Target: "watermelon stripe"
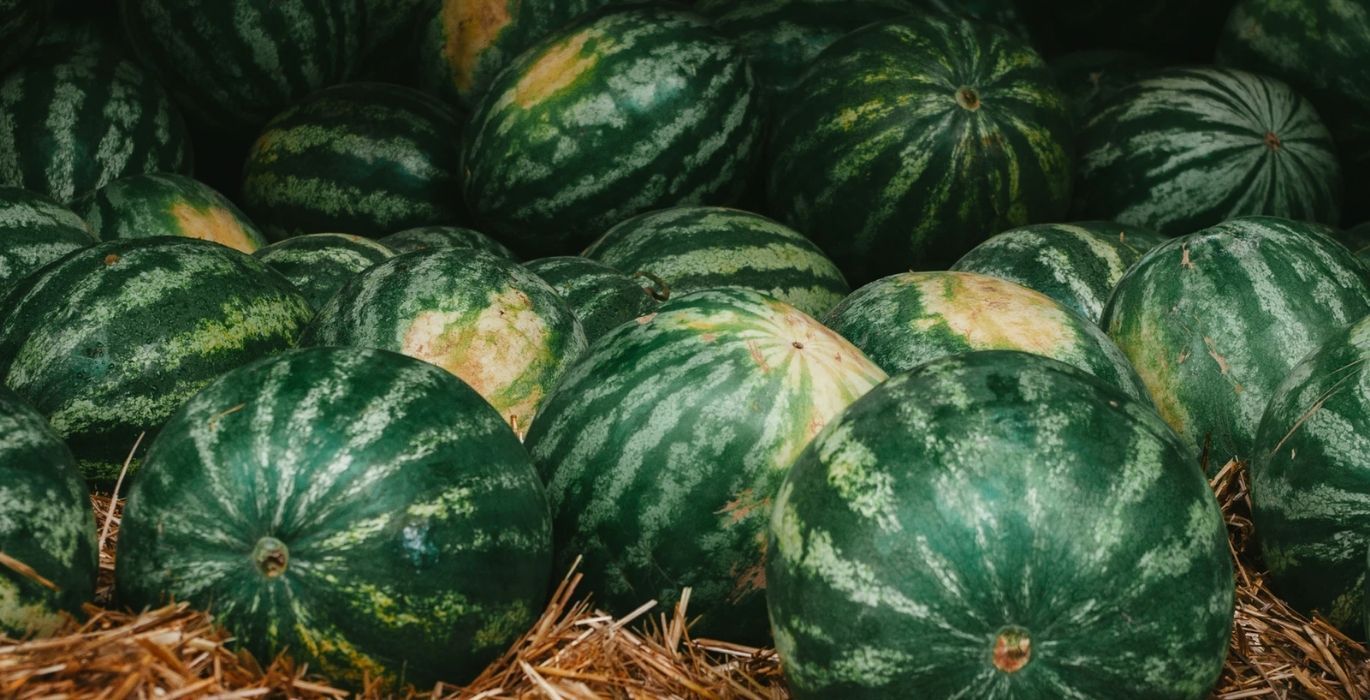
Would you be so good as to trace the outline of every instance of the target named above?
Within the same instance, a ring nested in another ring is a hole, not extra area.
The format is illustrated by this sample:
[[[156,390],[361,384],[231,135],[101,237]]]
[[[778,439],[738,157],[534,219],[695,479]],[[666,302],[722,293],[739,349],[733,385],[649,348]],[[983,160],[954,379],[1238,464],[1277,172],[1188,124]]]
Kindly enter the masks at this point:
[[[580,321],[589,342],[593,342],[617,326],[650,313],[659,303],[644,287],[653,285],[649,280],[636,280],[606,265],[582,257],[553,257],[531,261],[524,266],[553,287]]]
[[[119,179],[74,201],[71,207],[83,216],[92,231],[102,240],[175,236],[211,241],[250,254],[266,244],[265,238],[252,222],[228,199],[213,189],[189,177],[166,173],[132,176]]]
[[[47,197],[20,188],[0,187],[0,300],[19,281],[45,264],[76,250],[96,243],[84,221],[76,214]]]
[[[323,233],[295,237],[265,247],[254,256],[285,277],[301,293],[312,308],[317,310],[359,273],[396,255],[381,243],[357,236]]]

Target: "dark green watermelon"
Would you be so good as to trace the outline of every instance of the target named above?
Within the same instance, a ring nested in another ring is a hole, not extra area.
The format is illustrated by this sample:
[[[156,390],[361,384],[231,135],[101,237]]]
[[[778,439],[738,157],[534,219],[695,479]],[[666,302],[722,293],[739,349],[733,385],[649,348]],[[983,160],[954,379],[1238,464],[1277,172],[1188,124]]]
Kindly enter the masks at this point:
[[[82,605],[93,600],[98,561],[95,525],[86,486],[68,448],[50,428],[44,418],[7,389],[0,387],[0,515],[0,552],[26,566],[54,587],[50,587],[7,566],[0,565],[0,637],[46,636],[58,630],[70,615],[79,613]]]
[[[513,252],[495,240],[477,231],[467,228],[447,226],[426,226],[400,231],[381,238],[379,242],[398,253],[451,248],[470,248],[482,250],[512,260],[518,260]]]
[[[53,4],[52,0],[0,0],[0,73],[6,71],[18,63],[33,46],[43,31]]]
[[[865,27],[832,44],[815,62],[804,80],[781,102],[771,139],[768,202],[782,220],[816,241],[840,267],[852,284],[861,284],[896,271],[946,266],[980,241],[1000,230],[1065,216],[1070,197],[1072,138],[1068,108],[1039,55],[1003,29],[943,14],[918,14]]]
[[[0,300],[21,280],[45,264],[76,250],[90,246],[96,242],[85,222],[74,212],[58,204],[50,198],[24,189],[0,186]]]
[[[366,238],[345,234],[322,233],[293,237],[260,249],[254,256],[288,279],[315,310],[319,309],[348,282],[359,273],[394,256],[394,252],[380,243]]]
[[[92,231],[102,240],[175,236],[211,241],[250,254],[267,244],[266,239],[254,224],[228,199],[212,188],[190,177],[167,173],[129,176],[119,179],[73,201],[72,208],[83,216]]]
[[[1206,698],[1224,666],[1234,607],[1233,569],[1222,515],[1188,448],[1148,406],[1061,362],[1017,352],[978,352],[949,357],[889,379],[838,416],[799,457],[779,491],[770,524],[766,573],[767,597],[778,652],[795,699],[974,698],[1053,700],[1061,698]]]
[[[0,313],[0,374],[7,385],[41,412],[70,445],[85,476],[96,481],[113,480],[141,432],[151,436],[184,401],[223,372],[290,347],[299,336],[312,313],[303,297],[282,277],[245,253],[204,241],[165,237],[104,242],[67,256],[32,275],[12,291]]]
[[[1140,52],[1099,50],[1075,52],[1055,57],[1048,61],[1048,66],[1070,105],[1077,127],[1085,124],[1093,111],[1120,89],[1134,82],[1148,72],[1162,67],[1162,62],[1154,57]]]
[[[1167,63],[1210,62],[1222,25],[1235,0],[1024,0],[1016,4],[1024,20],[1040,44],[1055,52],[1087,50],[1127,50],[1148,52],[1164,58]]]
[[[271,120],[252,147],[247,160],[242,191],[245,210],[274,238],[338,230],[374,238],[412,227],[455,223],[463,217],[460,201],[460,115],[436,99],[410,88],[380,83],[355,83],[328,88],[312,95]]]
[[[400,680],[430,688],[436,681],[467,682],[536,619],[543,603],[550,572],[550,534],[546,497],[525,451],[496,414],[473,390],[438,368],[391,353],[335,348],[295,351],[229,372],[191,399],[169,422],[149,451],[144,470],[132,485],[122,520],[116,571],[117,598],[135,610],[174,599],[205,608],[263,663],[284,651],[332,681],[358,688],[364,678],[394,692]]]
[[[1370,262],[1370,222],[1363,222],[1341,233],[1338,239],[1359,257],[1367,262]]]
[[[556,290],[580,321],[588,342],[592,343],[617,326],[650,313],[658,305],[658,301],[647,288],[657,284],[645,278],[633,278],[605,264],[584,257],[565,256],[538,259],[526,263],[525,267],[535,273]]]

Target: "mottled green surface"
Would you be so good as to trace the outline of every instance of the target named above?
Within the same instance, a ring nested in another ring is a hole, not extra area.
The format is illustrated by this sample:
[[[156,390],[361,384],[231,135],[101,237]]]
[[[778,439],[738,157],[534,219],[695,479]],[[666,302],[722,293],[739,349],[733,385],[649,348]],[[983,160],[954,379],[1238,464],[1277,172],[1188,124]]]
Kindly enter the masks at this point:
[[[0,316],[0,373],[6,385],[35,406],[70,445],[85,476],[96,481],[113,480],[140,433],[148,432],[142,448],[183,401],[224,372],[291,346],[312,314],[306,302],[285,279],[246,254],[213,243],[179,238],[151,238],[102,243],[73,254],[33,275],[11,293]]]
[[[617,326],[647,314],[657,307],[658,301],[647,291],[656,284],[648,279],[631,277],[602,263],[582,257],[564,256],[538,259],[526,263],[525,267],[536,274],[554,288],[581,322],[588,341],[592,343]]]
[[[1167,235],[1183,235],[1243,215],[1267,215],[1336,224],[1340,216],[1341,176],[1330,135],[1312,104],[1278,80],[1232,69],[1203,67],[1170,69],[1152,73],[1113,94],[1094,111],[1080,133],[1081,156],[1075,206],[1077,216],[1149,226]]]
[[[266,239],[254,224],[232,202],[209,186],[183,175],[161,173],[130,176],[116,180],[74,201],[71,208],[83,216],[92,231],[102,240],[176,236],[212,241],[249,254],[266,245]]]
[[[0,0],[0,72],[6,71],[20,61],[37,40],[46,24],[52,7],[52,0]]]
[[[698,15],[665,6],[638,5],[596,15],[553,34],[523,54],[498,76],[465,130],[465,197],[482,228],[527,257],[576,253],[611,226],[644,211],[685,204],[729,204],[741,196],[754,168],[763,128],[759,93],[742,52]]]
[[[493,239],[477,231],[468,228],[445,226],[426,226],[400,231],[381,238],[379,242],[399,253],[448,248],[474,248],[516,261],[516,256],[509,249]]]
[[[1370,222],[1364,222],[1342,232],[1338,239],[1360,258],[1365,261],[1370,262]]]
[[[1049,59],[1048,65],[1057,83],[1070,105],[1077,127],[1085,124],[1093,110],[1119,90],[1133,82],[1146,72],[1164,66],[1161,60],[1143,53],[1128,51],[1095,50],[1070,53]]]
[[[1211,492],[1186,447],[1149,407],[1064,364],[1021,353],[982,352],[951,357],[890,379],[833,421],[796,462],[777,497],[771,521],[767,563],[768,601],[778,651],[795,698],[983,698],[988,699],[1205,698],[1220,674],[1227,651],[1234,603],[1233,573],[1224,524]],[[1011,629],[1027,642],[1027,663],[1011,673],[996,666],[996,642]]]
[[[1299,361],[1344,326],[1370,314],[1370,295],[1364,264],[1315,226],[1268,217],[1244,217],[1171,241],[1152,249],[1125,275],[1105,309],[1101,324],[1132,362],[1163,417],[1198,451],[1211,444],[1208,466],[1215,470],[1232,457],[1253,458],[1253,440],[1260,418],[1276,387]]]
[[[94,244],[95,240],[81,217],[47,197],[24,189],[0,186],[0,300],[22,279],[45,264],[71,252]]]
[[[947,355],[984,350],[1015,350],[1050,357],[1081,369],[1135,398],[1146,399],[1146,390],[1124,356],[1096,324],[1044,294],[1004,279],[966,272],[910,272],[887,277],[858,289],[826,316],[825,324],[846,338],[889,373],[905,371]]]
[[[951,270],[982,274],[1008,280],[1043,293],[1097,324],[1108,297],[1125,272],[1143,253],[1167,239],[1146,228],[1109,222],[1080,222],[1067,224],[1039,224],[1010,230],[994,236],[970,251],[952,266]]]
[[[769,294],[811,315],[822,316],[852,291],[841,273],[814,243],[790,228],[758,214],[719,207],[680,207],[642,214],[615,226],[586,250],[584,255],[630,274],[652,275],[666,284],[672,296],[722,286],[738,286]]]
[[[1064,217],[1070,199],[1072,138],[1067,105],[1038,54],[1003,29],[946,15],[918,14],[861,29],[830,45],[801,83],[780,104],[770,140],[769,204],[781,219],[814,240],[834,259],[852,284],[861,284],[896,271],[945,267],[984,238],[1007,228]]]
[[[167,425],[148,454],[144,469],[132,486],[121,524],[116,575],[118,601],[137,609],[173,599],[213,610],[216,619],[264,664],[284,650],[331,681],[357,688],[364,677],[431,687],[435,681],[467,682],[533,622],[544,603],[550,571],[550,533],[546,498],[526,453],[495,412],[471,389],[439,369],[395,354],[351,349],[299,350],[228,373],[194,397]],[[258,564],[265,537],[284,545],[283,570],[272,576]]]
[[[587,344],[581,324],[557,292],[534,273],[507,259],[476,249],[451,248],[414,252],[398,256],[358,274],[320,310],[301,343],[307,345],[337,345],[392,350],[436,364],[462,379],[488,400],[520,436],[525,433],[535,413],[566,370],[582,355]]]
[[[305,298],[313,309],[319,309],[338,291],[359,273],[394,256],[395,252],[380,243],[359,236],[331,233],[321,233],[294,237],[271,245],[257,252],[255,256],[288,279]]]
[[[886,377],[858,349],[795,308],[751,290],[721,288],[673,298],[648,317],[621,326],[599,340],[556,390],[528,433],[527,445],[550,491],[557,567],[565,567],[582,554],[583,590],[613,613],[624,614],[653,598],[667,610],[678,600],[682,586],[692,587],[689,614],[703,617],[691,634],[756,644],[767,643],[763,573],[764,531],[772,497],[794,458],[830,418]]]
[[[0,550],[58,587],[55,591],[7,567],[0,566],[0,638],[7,636],[19,638],[52,634],[67,618],[64,613],[79,614],[81,605],[93,599],[97,565],[96,530],[86,486],[68,448],[46,423],[45,419],[6,388],[0,387]]]
[[[374,238],[412,227],[455,223],[463,217],[460,194],[460,115],[434,98],[410,88],[380,83],[357,83],[332,87],[315,93],[272,119],[256,140],[247,158],[243,187],[243,206],[273,238],[340,230]]]
[[[192,148],[183,122],[160,85],[136,64],[101,51],[72,51],[59,45],[39,51],[0,79],[0,184],[17,186],[43,193],[64,204],[123,176],[152,172],[190,172]]]

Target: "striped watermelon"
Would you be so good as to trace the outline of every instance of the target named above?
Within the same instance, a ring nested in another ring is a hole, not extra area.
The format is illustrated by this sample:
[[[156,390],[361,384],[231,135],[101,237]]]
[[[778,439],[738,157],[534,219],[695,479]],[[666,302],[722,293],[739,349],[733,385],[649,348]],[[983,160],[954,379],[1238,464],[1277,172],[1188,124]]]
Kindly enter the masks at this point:
[[[7,389],[0,387],[0,435],[5,436],[0,451],[0,551],[25,565],[53,586],[49,587],[6,566],[0,565],[0,638],[52,634],[67,620],[66,613],[79,613],[81,605],[93,599],[98,562],[94,520],[86,486],[69,450],[41,416]]]
[[[136,609],[174,599],[212,608],[216,619],[263,662],[286,650],[309,668],[353,687],[380,680],[392,691],[400,680],[430,687],[435,681],[467,682],[535,620],[543,602],[550,572],[550,531],[546,497],[525,451],[496,414],[474,391],[438,368],[396,354],[352,349],[322,348],[295,351],[227,373],[189,401],[167,424],[130,491],[119,541],[115,582],[119,601]]]
[[[217,244],[178,237],[107,241],[68,256],[32,275],[11,293],[0,316],[0,372],[5,384],[43,413],[71,447],[85,476],[98,482],[114,478],[140,432],[151,435],[189,397],[224,371],[290,347],[312,314],[306,302],[285,279],[248,255]]]
[[[1013,229],[994,236],[970,251],[952,266],[953,271],[977,273],[1005,279],[1040,292],[1094,322],[1099,321],[1105,302],[1125,272],[1146,251],[1164,241],[1160,235],[1146,228],[1107,222],[1081,222],[1066,224],[1042,224]]]
[[[625,613],[653,597],[669,609],[685,586],[691,586],[690,613],[703,617],[692,633],[745,642],[764,642],[766,635],[763,570],[764,530],[772,497],[791,462],[830,418],[885,378],[884,373],[847,342],[795,308],[754,291],[732,288],[698,292],[668,300],[654,314],[619,327],[599,340],[550,397],[530,430],[526,443],[549,489],[557,567],[565,566],[582,553],[586,590],[611,611]]]
[[[1134,82],[1148,72],[1162,67],[1162,63],[1153,56],[1137,52],[1101,50],[1076,52],[1055,57],[1048,61],[1048,65],[1058,85],[1066,97],[1077,125],[1085,125],[1091,113],[1118,91]]]
[[[312,95],[271,120],[248,154],[242,191],[244,207],[274,238],[327,231],[342,231],[375,238],[416,226],[454,223],[463,217],[460,201],[460,115],[429,95],[406,87],[377,83],[355,83],[328,88]]]
[[[364,0],[119,0],[123,23],[134,52],[160,79],[192,122],[209,130],[231,134],[252,133],[293,102],[321,88],[344,81],[352,74],[364,37]]]
[[[207,240],[250,254],[267,244],[263,234],[231,201],[210,187],[187,176],[168,173],[129,176],[114,181],[73,201],[72,208],[83,216],[92,231],[102,240],[174,236]]]
[[[650,313],[659,303],[643,285],[653,285],[650,280],[632,278],[609,266],[583,257],[564,256],[538,259],[526,263],[525,267],[536,274],[556,290],[581,323],[588,341],[592,343],[617,326]]]
[[[427,226],[400,231],[381,238],[379,242],[397,253],[450,248],[469,248],[478,249],[511,260],[517,260],[516,256],[508,248],[491,238],[477,231],[467,228],[447,226]]]
[[[436,364],[462,379],[490,402],[521,437],[527,430],[533,416],[570,365],[584,352],[587,343],[580,323],[551,286],[515,262],[479,250],[454,248],[403,254],[358,274],[322,307],[302,340],[302,345],[334,345],[391,350]]]
[[[750,212],[717,207],[679,207],[640,215],[615,226],[585,251],[585,256],[631,274],[645,274],[664,281],[673,296],[720,286],[739,286],[769,294],[811,315],[823,315],[852,291],[839,270],[810,240],[780,223]]]
[[[1307,614],[1317,611],[1338,626],[1358,636],[1365,602],[1366,555],[1370,540],[1370,462],[1370,411],[1365,402],[1370,393],[1370,374],[1365,371],[1370,355],[1370,318],[1335,333],[1317,352],[1304,359],[1275,390],[1257,431],[1250,469],[1253,517],[1265,562],[1269,566],[1276,593]]]
[[[846,409],[799,457],[778,493],[770,525],[766,578],[774,636],[794,698],[1205,698],[1224,667],[1234,602],[1233,570],[1222,516],[1188,449],[1148,406],[1062,363],[1018,352],[979,352],[950,357],[894,377]]]
[[[752,172],[762,125],[758,94],[748,66],[740,51],[697,15],[665,7],[635,5],[616,11],[599,13],[551,36],[519,57],[496,79],[467,126],[465,135],[466,201],[487,231],[526,255],[566,254],[578,250],[615,224],[640,212],[681,204],[728,204],[740,196]]]
[[[320,233],[289,238],[266,247],[256,253],[255,257],[283,275],[301,293],[312,308],[319,309],[348,282],[359,273],[394,256],[394,252],[380,243],[363,237],[346,234]]]
[[[883,275],[912,268],[946,266],[988,235],[1007,228],[1064,216],[1070,199],[1072,137],[1068,109],[1041,59],[1028,46],[1001,29],[946,15],[922,14],[871,25],[831,45],[781,106],[770,142],[769,203],[784,221],[817,241],[855,285]]]
[[[18,63],[33,46],[45,27],[52,4],[52,0],[0,0],[0,72],[6,71]]]
[[[152,172],[188,172],[191,167],[191,146],[183,122],[162,88],[136,64],[98,51],[69,51],[55,45],[33,55],[29,60],[0,79],[0,184],[18,186],[37,191],[64,203],[124,176]]]
[[[889,373],[902,372],[947,355],[986,350],[1015,350],[1041,355],[1075,366],[1135,398],[1146,399],[1146,391],[1127,359],[1096,324],[1046,295],[1006,280],[967,272],[911,272],[886,277],[858,289],[831,312],[824,323],[850,341]]]
[[[1342,327],[1370,313],[1370,293],[1365,266],[1316,226],[1268,217],[1243,217],[1170,241],[1149,251],[1121,280],[1104,311],[1101,324],[1130,359],[1162,415],[1181,436],[1201,450],[1211,443],[1209,464],[1216,468],[1232,457],[1252,458],[1253,441],[1260,418],[1275,390],[1294,365]]]
[[[45,196],[19,188],[0,186],[0,300],[18,282],[45,264],[71,252],[94,244],[95,240],[81,217]]]
[[[1280,81],[1232,69],[1202,67],[1170,69],[1153,73],[1119,91],[1097,108],[1083,128],[1076,208],[1080,217],[1113,220],[1152,227],[1167,235],[1183,235],[1242,215],[1267,215],[1335,224],[1340,217],[1341,177],[1331,139],[1313,106]]]

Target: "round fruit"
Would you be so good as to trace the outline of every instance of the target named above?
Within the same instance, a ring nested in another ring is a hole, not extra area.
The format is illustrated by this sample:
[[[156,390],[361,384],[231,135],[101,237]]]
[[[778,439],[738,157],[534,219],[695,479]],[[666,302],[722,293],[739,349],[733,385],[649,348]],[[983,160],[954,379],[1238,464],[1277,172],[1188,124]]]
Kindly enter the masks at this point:
[[[1119,90],[1134,82],[1148,71],[1162,67],[1162,63],[1150,55],[1129,51],[1102,50],[1071,53],[1053,58],[1048,62],[1049,68],[1071,107],[1071,112],[1078,127],[1084,125],[1094,110]]]
[[[74,201],[71,208],[83,216],[93,232],[102,240],[176,236],[210,241],[250,254],[267,244],[265,238],[252,222],[228,199],[210,187],[187,176],[165,173],[130,176],[116,180]]]
[[[24,189],[0,186],[0,300],[21,280],[44,265],[69,253],[93,245],[96,241],[81,217],[47,197]]]
[[[446,226],[428,226],[404,230],[382,238],[378,241],[398,254],[417,251],[453,248],[470,248],[482,250],[510,260],[516,260],[515,255],[506,247],[482,233],[466,228]]]
[[[322,233],[294,237],[268,246],[254,254],[257,258],[284,276],[304,297],[313,309],[319,309],[346,284],[359,273],[394,256],[394,252],[380,243],[363,237],[337,233]]]
[[[606,265],[586,258],[567,256],[537,259],[526,263],[525,267],[536,274],[555,289],[582,324],[588,342],[593,342],[617,326],[650,313],[658,305],[658,301],[642,284],[654,285],[650,280],[643,279],[642,283]]]
[[[1233,572],[1223,520],[1211,492],[1186,447],[1149,407],[1060,362],[1015,352],[976,352],[947,358],[892,378],[838,416],[796,461],[775,500],[767,552],[767,595],[777,648],[795,698],[975,697],[980,698],[1205,698],[1224,667],[1234,602]]]
[[[263,662],[288,649],[294,659],[354,688],[380,679],[394,691],[399,680],[431,687],[436,681],[467,682],[535,620],[543,603],[550,570],[550,534],[546,497],[525,451],[496,414],[474,391],[438,368],[393,353],[341,348],[319,348],[288,353],[229,372],[191,399],[170,421],[149,452],[144,469],[130,490],[119,540],[116,580],[119,601],[136,609],[175,600],[208,607],[237,640]]]

